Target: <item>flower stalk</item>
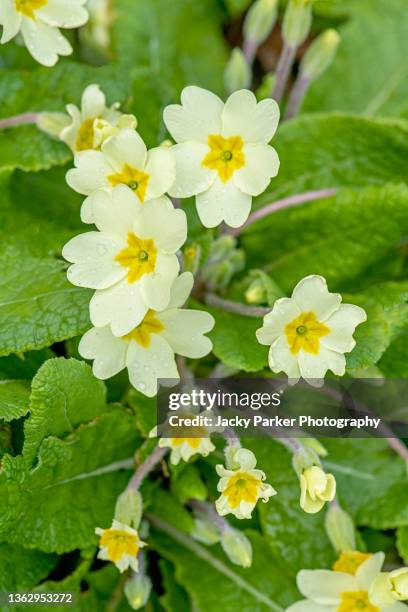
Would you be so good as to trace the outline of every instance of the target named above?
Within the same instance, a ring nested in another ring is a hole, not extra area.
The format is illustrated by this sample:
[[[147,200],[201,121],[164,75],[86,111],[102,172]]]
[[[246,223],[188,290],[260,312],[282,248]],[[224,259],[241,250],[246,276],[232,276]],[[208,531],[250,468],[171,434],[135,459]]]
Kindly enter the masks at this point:
[[[27,112],[22,114],[2,119],[0,119],[0,129],[4,129],[21,125],[29,124],[33,124],[37,123],[39,117],[39,113]]]

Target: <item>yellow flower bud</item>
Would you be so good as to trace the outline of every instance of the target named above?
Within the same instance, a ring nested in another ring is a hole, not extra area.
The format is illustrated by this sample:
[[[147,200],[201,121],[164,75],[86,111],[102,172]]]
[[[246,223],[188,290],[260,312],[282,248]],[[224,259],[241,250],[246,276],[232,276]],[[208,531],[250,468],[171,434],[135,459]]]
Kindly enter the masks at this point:
[[[256,0],[249,10],[246,16],[243,27],[245,39],[260,44],[265,40],[271,31],[275,23],[278,9],[278,0]]]
[[[229,94],[240,89],[246,89],[250,86],[251,80],[251,69],[241,49],[237,47],[232,52],[228,62],[227,63],[224,74],[224,80],[226,89]]]
[[[336,505],[329,508],[325,518],[325,528],[328,536],[335,550],[341,552],[351,551],[355,549],[356,545],[354,524],[350,516],[340,507]]]
[[[251,544],[247,537],[240,531],[235,529],[229,529],[224,531],[221,537],[221,545],[224,551],[232,563],[245,567],[250,567],[252,563],[252,555],[253,553]]]
[[[151,591],[152,585],[150,578],[143,574],[135,574],[125,583],[124,591],[129,604],[133,609],[137,610],[145,606],[149,599]]]
[[[389,577],[392,587],[392,592],[396,599],[402,601],[408,600],[408,568],[404,567],[390,572]]]
[[[333,474],[326,474],[321,467],[314,465],[304,470],[300,477],[301,494],[300,501],[301,508],[308,513],[315,513],[321,510],[325,502],[334,500],[336,490],[336,482]]]
[[[309,33],[312,21],[312,0],[289,0],[284,16],[282,28],[282,34],[286,43],[291,46],[297,47],[303,43]]]
[[[309,47],[302,61],[300,70],[303,75],[310,80],[314,80],[320,77],[332,63],[340,41],[340,36],[335,29],[328,29],[319,36]]]

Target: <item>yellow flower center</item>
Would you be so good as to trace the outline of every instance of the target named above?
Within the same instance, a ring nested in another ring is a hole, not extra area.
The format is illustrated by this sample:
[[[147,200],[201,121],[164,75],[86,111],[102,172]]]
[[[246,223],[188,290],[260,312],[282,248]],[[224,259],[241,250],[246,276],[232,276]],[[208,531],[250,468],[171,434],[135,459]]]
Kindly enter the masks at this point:
[[[83,122],[78,131],[77,138],[75,146],[76,151],[81,151],[91,149],[93,149],[94,145],[94,119],[90,118]]]
[[[160,333],[164,328],[163,323],[155,316],[156,314],[154,310],[149,310],[140,324],[127,334],[121,337],[123,340],[128,341],[133,340],[135,341],[144,348],[149,348],[151,340],[150,336],[154,333]]]
[[[227,497],[229,505],[233,508],[238,507],[241,502],[257,503],[258,497],[258,490],[261,484],[261,480],[246,472],[242,472],[240,471],[230,478],[227,486],[223,493],[224,496]]]
[[[362,553],[358,551],[349,551],[347,552],[342,552],[338,560],[333,564],[332,569],[337,572],[342,572],[354,575],[359,567],[368,559],[373,555],[366,553]]]
[[[123,267],[129,268],[127,279],[129,283],[133,283],[140,279],[143,275],[154,271],[157,257],[157,251],[153,239],[141,239],[132,232],[129,232],[127,241],[128,246],[118,253],[115,258]]]
[[[356,591],[354,592],[346,592],[342,593],[340,606],[337,608],[337,612],[380,612],[379,608],[378,608],[370,603],[367,591]]]
[[[107,547],[107,552],[109,559],[113,562],[117,562],[125,555],[129,555],[133,557],[137,556],[139,549],[139,543],[137,535],[123,530],[115,529],[106,529],[103,533],[100,539],[100,547]]]
[[[30,18],[34,20],[35,19],[35,15],[34,11],[48,4],[48,0],[15,0],[16,10],[21,13],[25,16]]]
[[[220,179],[224,182],[230,180],[235,171],[241,168],[245,165],[245,158],[243,150],[244,143],[241,137],[237,135],[226,138],[220,135],[208,135],[208,143],[210,150],[202,161],[202,165],[210,169],[217,171]]]
[[[110,182],[113,186],[120,184],[126,184],[137,196],[142,204],[145,199],[147,186],[150,178],[148,174],[141,171],[126,164],[122,167],[122,172],[113,174],[107,177]]]
[[[305,312],[301,314],[290,323],[285,326],[285,332],[291,353],[297,355],[302,348],[306,352],[316,355],[319,355],[320,345],[319,339],[329,333],[330,329],[325,325],[318,321],[314,312]]]

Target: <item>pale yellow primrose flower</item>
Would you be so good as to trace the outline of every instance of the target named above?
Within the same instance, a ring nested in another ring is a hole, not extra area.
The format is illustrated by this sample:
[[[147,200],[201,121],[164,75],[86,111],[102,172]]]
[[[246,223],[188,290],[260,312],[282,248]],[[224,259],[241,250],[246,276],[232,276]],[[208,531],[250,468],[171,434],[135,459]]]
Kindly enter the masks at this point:
[[[100,536],[98,558],[110,561],[114,563],[121,573],[131,567],[134,571],[138,572],[138,561],[137,557],[139,550],[146,544],[139,539],[138,531],[114,519],[111,527],[107,529],[96,528],[95,533]]]
[[[116,134],[123,128],[136,128],[138,120],[132,115],[127,115],[118,111],[119,103],[114,103],[111,107],[107,107],[105,95],[97,84],[91,84],[82,93],[81,108],[69,103],[66,108],[68,115],[67,119],[68,123],[57,136],[68,145],[74,153],[91,149],[99,149],[108,138]],[[44,113],[46,117],[53,114]],[[60,112],[57,116],[64,116]]]
[[[66,178],[68,185],[78,193],[89,196],[98,190],[112,191],[115,186],[122,184],[127,186],[141,203],[160,197],[168,191],[175,179],[175,160],[171,150],[165,147],[157,147],[148,151],[144,142],[138,133],[134,129],[126,128],[102,143],[100,151],[94,150],[81,151],[75,154],[74,162],[76,167],[68,171]],[[92,211],[92,198],[87,197],[84,202],[81,209],[81,220],[86,223],[93,223],[94,219]]]
[[[233,453],[233,462],[235,469],[227,469],[222,465],[217,465],[216,470],[220,478],[217,489],[221,494],[215,503],[217,511],[221,516],[231,513],[239,519],[251,518],[252,512],[258,500],[261,499],[266,503],[276,492],[270,484],[263,483],[266,477],[264,472],[256,468],[256,458],[253,452],[244,448],[240,448]]]
[[[377,577],[372,586],[370,592],[370,596],[374,603],[381,606],[392,605],[396,601],[404,601],[408,600],[408,567],[404,567],[388,572],[383,572]]]
[[[351,551],[343,554],[333,567],[334,571],[326,570],[301,570],[297,576],[297,583],[299,590],[306,599],[295,603],[287,608],[286,612],[406,612],[406,606],[399,602],[395,602],[385,605],[379,605],[372,600],[372,587],[380,573],[384,558],[384,553],[380,552],[375,554],[363,554],[356,551]]]
[[[93,374],[100,379],[108,379],[127,367],[131,384],[142,393],[150,397],[157,394],[159,378],[163,385],[170,386],[180,380],[175,357],[175,353],[191,358],[202,358],[212,350],[212,342],[204,335],[214,327],[214,318],[207,312],[181,308],[190,293],[193,283],[193,275],[186,271],[176,279],[171,288],[169,302],[166,308],[160,311],[149,310],[141,322],[134,327],[130,332],[118,337],[113,334],[109,326],[92,328],[83,335],[78,348],[80,355],[87,359],[93,359]],[[211,442],[193,438],[190,443],[191,453],[178,437],[174,442],[175,449],[173,459],[178,455],[186,460],[197,451],[203,454],[210,452],[214,448]]]
[[[0,0],[0,25],[4,26],[0,43],[6,43],[21,33],[22,38],[29,52],[36,61],[45,66],[52,66],[56,64],[60,56],[66,56],[72,54],[72,46],[60,32],[59,28],[74,28],[84,25],[88,19],[88,11],[83,7],[87,0],[70,0],[70,2],[61,2],[61,0]]]
[[[352,351],[356,343],[352,336],[356,327],[367,319],[365,311],[358,306],[341,303],[342,299],[340,294],[335,294],[328,291],[326,280],[322,276],[313,275],[303,278],[296,286],[290,298],[281,298],[276,301],[271,311],[264,317],[263,326],[255,333],[260,344],[270,345],[269,356],[269,365],[272,371],[276,373],[283,371],[287,374],[290,382],[297,382],[301,377],[313,384],[321,382],[329,369],[335,374],[341,376],[345,374],[346,360],[344,354]]]
[[[177,465],[182,460],[186,462],[197,453],[205,457],[216,449],[209,436],[204,436],[207,432],[203,427],[203,437],[184,437],[162,438],[158,442],[159,447],[166,447],[171,448],[170,461],[173,465]],[[193,428],[196,430],[199,428]]]
[[[202,88],[190,86],[181,91],[181,105],[171,105],[165,108],[163,117],[167,128],[177,144],[172,149],[176,158],[176,179],[169,195],[180,198],[196,195],[197,212],[203,225],[210,228],[218,225],[223,221],[231,227],[239,227],[247,220],[251,207],[252,197],[263,192],[272,178],[278,174],[279,161],[276,151],[268,144],[275,132],[279,121],[279,106],[273,99],[266,99],[258,103],[253,92],[244,89],[233,93],[224,104],[218,96]]]
[[[334,499],[336,492],[336,482],[333,474],[326,474],[322,468],[318,466],[312,466],[305,469],[300,476],[300,484],[301,488],[300,505],[303,510],[308,513],[317,513],[322,509],[325,503]]]
[[[97,230],[78,235],[65,244],[62,253],[64,258],[72,263],[67,272],[68,279],[75,285],[96,290],[90,302],[90,316],[92,324],[99,328],[110,326],[113,335],[122,337],[132,332],[137,333],[135,329],[143,320],[149,310],[160,311],[168,307],[171,288],[179,272],[180,265],[176,254],[186,240],[187,224],[185,212],[174,208],[168,197],[161,197],[142,204],[127,186],[119,185],[110,193],[101,190],[92,195],[92,212]],[[150,327],[155,321],[149,321]]]

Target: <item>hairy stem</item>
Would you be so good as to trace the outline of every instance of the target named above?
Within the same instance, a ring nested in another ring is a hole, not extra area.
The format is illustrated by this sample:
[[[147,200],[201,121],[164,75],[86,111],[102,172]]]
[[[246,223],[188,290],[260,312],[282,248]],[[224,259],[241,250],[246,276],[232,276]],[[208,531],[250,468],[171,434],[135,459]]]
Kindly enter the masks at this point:
[[[295,117],[298,114],[306,94],[311,82],[307,76],[300,74],[297,79],[293,87],[291,92],[285,114],[285,118],[288,119]]]
[[[219,530],[221,534],[231,529],[231,527],[226,519],[225,519],[218,514],[213,505],[207,502],[194,499],[189,501],[189,505],[194,509],[200,513],[206,516],[210,521],[216,525]]]
[[[22,114],[2,119],[0,119],[0,129],[8,128],[19,125],[36,123],[38,119],[39,115],[38,113],[32,113],[28,112]]]
[[[280,102],[283,96],[288,79],[296,54],[296,46],[290,45],[285,42],[278,62],[276,73],[276,82],[271,96],[278,102]]]
[[[133,489],[137,490],[140,486],[146,477],[155,467],[163,458],[169,449],[165,447],[161,447],[157,446],[154,450],[140,466],[139,466],[130,480],[127,487],[129,489]]]
[[[243,51],[245,58],[250,66],[252,65],[256,55],[258,47],[258,43],[250,39],[245,39],[243,46]]]
[[[216,307],[232,313],[239,314],[244,316],[255,317],[262,317],[269,312],[270,312],[271,308],[249,306],[221,298],[215,294],[211,293],[205,293],[204,298],[205,303],[210,306]]]
[[[245,223],[241,227],[230,230],[230,233],[235,236],[239,235],[241,233],[251,225],[257,221],[274,213],[287,208],[298,206],[305,203],[317,200],[324,199],[334,196],[337,192],[337,189],[333,188],[327,188],[329,189],[315,190],[298,194],[277,200],[257,210],[250,215]]]

